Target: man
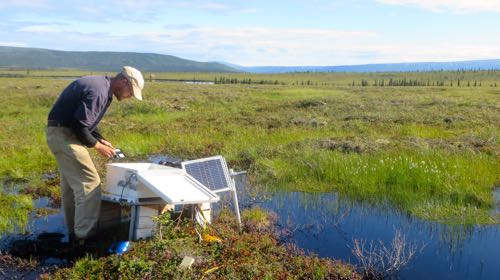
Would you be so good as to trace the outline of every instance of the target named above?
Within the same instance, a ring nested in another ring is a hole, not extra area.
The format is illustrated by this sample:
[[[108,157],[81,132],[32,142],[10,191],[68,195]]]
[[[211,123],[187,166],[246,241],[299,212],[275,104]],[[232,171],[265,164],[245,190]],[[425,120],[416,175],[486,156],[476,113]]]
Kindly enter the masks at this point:
[[[96,235],[101,202],[100,178],[87,149],[93,148],[104,157],[109,158],[115,155],[115,148],[100,135],[97,126],[108,108],[114,97],[120,101],[132,97],[142,100],[142,90],[144,86],[144,81],[141,73],[136,69],[126,65],[113,79],[106,76],[86,76],[72,82],[61,94],[48,115],[48,126],[46,130],[47,143],[57,162],[60,174],[62,204],[65,220],[71,240],[75,240],[82,244],[87,239]]]

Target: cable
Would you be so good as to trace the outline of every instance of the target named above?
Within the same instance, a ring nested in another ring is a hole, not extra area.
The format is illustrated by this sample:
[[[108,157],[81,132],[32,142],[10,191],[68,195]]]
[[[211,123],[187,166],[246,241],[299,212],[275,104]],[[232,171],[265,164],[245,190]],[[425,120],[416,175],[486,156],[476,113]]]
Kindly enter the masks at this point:
[[[130,183],[132,179],[132,178],[136,176],[134,173],[132,173],[127,180],[122,186],[122,190],[119,198],[120,203],[123,207],[123,194],[125,189]]]

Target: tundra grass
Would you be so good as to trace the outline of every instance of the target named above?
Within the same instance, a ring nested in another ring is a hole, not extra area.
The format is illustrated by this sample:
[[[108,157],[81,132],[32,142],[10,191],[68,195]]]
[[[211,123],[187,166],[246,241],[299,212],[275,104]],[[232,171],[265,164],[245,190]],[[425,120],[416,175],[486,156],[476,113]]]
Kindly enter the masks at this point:
[[[260,85],[197,85],[178,83],[147,82],[144,92],[145,100],[141,102],[134,101],[114,102],[100,125],[105,137],[127,154],[131,160],[146,159],[150,154],[161,153],[188,159],[223,154],[233,167],[249,170],[252,182],[262,187],[276,190],[335,191],[351,199],[390,205],[415,216],[450,223],[499,223],[498,218],[490,213],[493,206],[492,189],[499,185],[500,125],[500,93],[495,87],[379,87]],[[42,176],[46,173],[57,173],[55,162],[45,143],[45,126],[47,115],[54,101],[69,81],[51,78],[29,77],[25,78],[0,78],[0,152],[0,176],[4,182],[13,182],[25,193],[33,194],[48,193],[37,189],[48,187]],[[358,74],[303,74],[311,79],[363,77]],[[93,154],[100,171],[104,171],[105,160]],[[410,169],[411,162],[417,164],[423,161],[428,169]],[[296,79],[295,74],[265,77],[269,79],[281,78]],[[354,173],[362,166],[367,166],[366,173]],[[425,173],[424,170],[436,170],[440,173]],[[418,74],[401,72],[400,76]],[[57,191],[53,183],[49,185],[52,191]]]

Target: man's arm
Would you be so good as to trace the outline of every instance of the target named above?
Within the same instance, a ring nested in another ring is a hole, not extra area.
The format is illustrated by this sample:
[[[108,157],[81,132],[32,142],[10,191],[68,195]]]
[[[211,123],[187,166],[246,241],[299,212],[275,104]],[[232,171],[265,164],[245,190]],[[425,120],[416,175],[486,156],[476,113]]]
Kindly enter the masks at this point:
[[[115,149],[111,143],[106,140],[105,139],[100,133],[100,131],[97,126],[91,133],[97,140],[97,141],[106,146],[112,147],[114,151]]]
[[[96,139],[89,130],[88,127],[79,127],[73,130],[75,131],[77,137],[81,142],[84,145],[90,148],[94,148],[95,149],[102,155],[109,158],[115,155],[115,149],[110,143],[103,139]]]
[[[74,114],[74,121],[72,127],[77,137],[82,144],[90,148],[94,148],[102,155],[106,157],[111,157],[115,154],[115,150],[110,143],[102,139],[102,137],[99,132],[92,134],[94,133],[89,130],[89,126],[94,119],[95,121],[95,116],[97,113],[92,109],[96,102],[93,92],[89,92],[85,98],[77,109]]]
[[[91,133],[91,135],[99,141],[101,140],[105,140],[105,139],[102,135],[99,128],[97,126]]]
[[[92,135],[93,134],[89,131],[88,127],[78,126],[77,127],[73,129],[78,139],[84,145],[90,148],[95,146],[98,141],[98,139]]]

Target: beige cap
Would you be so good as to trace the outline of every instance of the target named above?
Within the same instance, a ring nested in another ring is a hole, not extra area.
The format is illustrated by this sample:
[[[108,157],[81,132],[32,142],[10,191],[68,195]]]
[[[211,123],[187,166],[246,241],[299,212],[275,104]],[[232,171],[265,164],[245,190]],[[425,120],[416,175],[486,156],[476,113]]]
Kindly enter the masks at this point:
[[[144,87],[144,80],[142,75],[140,71],[132,67],[128,66],[124,66],[122,71],[121,73],[128,79],[132,86],[133,92],[134,97],[138,99],[138,100],[142,100],[142,90]]]

